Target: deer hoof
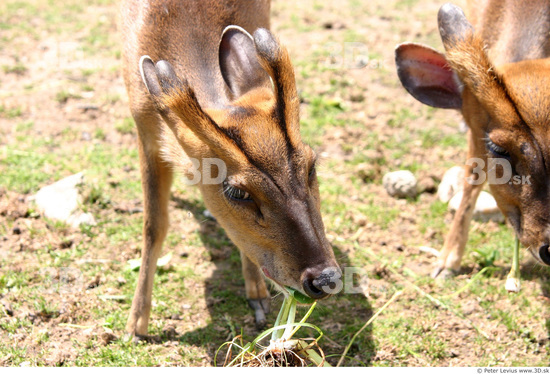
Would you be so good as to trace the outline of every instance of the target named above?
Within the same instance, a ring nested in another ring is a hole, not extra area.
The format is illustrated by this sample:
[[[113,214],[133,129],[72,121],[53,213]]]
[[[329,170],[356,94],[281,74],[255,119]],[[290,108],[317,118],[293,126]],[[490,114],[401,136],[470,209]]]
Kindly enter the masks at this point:
[[[432,278],[445,279],[450,279],[456,276],[456,271],[448,268],[441,267],[437,267],[431,274]]]
[[[125,333],[121,339],[124,343],[132,342],[134,344],[139,344],[140,342],[151,343],[158,343],[160,342],[160,338],[158,336],[146,335],[127,333],[129,332]]]
[[[253,309],[255,313],[255,317],[256,327],[260,329],[266,326],[266,314],[268,314],[270,310],[270,298],[264,298],[262,299],[248,299],[249,306]]]

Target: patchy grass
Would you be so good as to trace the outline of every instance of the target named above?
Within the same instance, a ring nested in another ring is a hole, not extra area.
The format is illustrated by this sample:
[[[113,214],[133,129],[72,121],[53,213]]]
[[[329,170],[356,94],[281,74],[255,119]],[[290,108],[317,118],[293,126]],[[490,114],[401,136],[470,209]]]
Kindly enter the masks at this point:
[[[0,116],[10,119],[17,118],[15,117],[20,117],[22,114],[22,108],[17,106],[15,107],[10,108],[6,108],[2,103],[0,106]]]
[[[20,75],[24,74],[27,70],[26,66],[20,62],[15,63],[17,64],[11,65],[4,65],[2,66],[2,70],[7,74],[16,74]]]
[[[137,141],[120,73],[120,50],[115,25],[116,3],[111,0],[78,1],[8,0],[0,4],[1,51],[10,51],[3,68],[0,102],[0,366],[212,366],[217,347],[241,334],[247,342],[258,334],[246,301],[239,254],[218,224],[204,214],[205,208],[198,190],[185,186],[176,178],[170,206],[172,224],[162,254],[173,253],[168,265],[157,271],[149,333],[157,338],[135,344],[125,338],[124,329],[138,274],[127,262],[140,257],[143,222]],[[464,162],[466,139],[458,130],[458,114],[424,107],[409,97],[399,84],[394,71],[392,46],[407,39],[441,48],[435,20],[440,2],[409,0],[334,3],[310,0],[302,2],[274,1],[272,29],[288,47],[294,64],[301,103],[301,134],[319,155],[319,177],[324,223],[338,261],[352,279],[367,280],[366,290],[352,289],[319,304],[309,321],[325,331],[320,344],[331,363],[335,365],[354,335],[397,291],[404,291],[351,345],[344,366],[547,366],[550,359],[548,305],[550,271],[533,263],[525,250],[522,259],[522,292],[509,295],[504,289],[514,242],[512,229],[504,224],[473,222],[461,273],[453,279],[435,281],[429,277],[435,258],[419,249],[422,245],[440,249],[452,216],[433,194],[425,193],[414,200],[391,199],[380,184],[384,173],[407,167],[418,177],[440,178],[447,168]],[[82,208],[96,217],[97,225],[74,228],[43,218],[28,198],[45,185],[79,171],[85,171]],[[274,294],[272,310],[278,310],[282,298]],[[360,54],[346,56],[352,46]],[[267,319],[274,323],[274,312]]]
[[[122,134],[130,134],[134,132],[135,130],[135,125],[134,121],[132,117],[127,117],[120,121],[119,121],[115,127],[116,130]]]

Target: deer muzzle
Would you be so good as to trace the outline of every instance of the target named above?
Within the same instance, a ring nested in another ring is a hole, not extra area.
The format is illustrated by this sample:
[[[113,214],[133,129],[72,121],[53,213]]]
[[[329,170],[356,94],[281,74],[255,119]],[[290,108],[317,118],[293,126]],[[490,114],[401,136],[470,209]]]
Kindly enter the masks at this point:
[[[314,267],[308,268],[301,275],[303,289],[308,296],[314,299],[318,300],[326,298],[339,291],[337,285],[342,277],[340,269],[334,266],[318,266]]]

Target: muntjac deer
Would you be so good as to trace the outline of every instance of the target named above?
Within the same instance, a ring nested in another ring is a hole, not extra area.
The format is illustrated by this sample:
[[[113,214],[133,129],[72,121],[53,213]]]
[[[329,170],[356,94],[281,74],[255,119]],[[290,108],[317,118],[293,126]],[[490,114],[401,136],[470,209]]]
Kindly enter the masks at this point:
[[[288,53],[268,30],[270,4],[268,0],[124,0],[121,11],[121,26],[124,43],[123,58],[123,73],[128,93],[131,112],[136,123],[139,139],[139,153],[144,195],[144,219],[142,261],[136,290],[126,328],[131,335],[146,335],[150,313],[153,281],[156,265],[169,224],[168,205],[173,172],[195,173],[214,159],[216,183],[200,181],[198,185],[207,208],[214,216],[240,251],[247,295],[251,307],[255,310],[256,322],[262,325],[269,308],[269,293],[263,276],[270,279],[283,290],[286,285],[316,299],[326,298],[331,292],[332,280],[341,275],[331,246],[325,235],[320,209],[320,199],[313,150],[302,142],[299,131],[299,103],[293,70]]]
[[[469,226],[476,200],[490,171],[498,175],[498,182],[488,181],[498,205],[513,227],[518,238],[540,262],[550,266],[550,58],[550,2],[546,0],[486,0],[469,2],[470,14],[473,24],[468,21],[460,8],[450,3],[442,6],[438,14],[439,31],[446,51],[444,55],[427,46],[411,43],[400,44],[396,51],[396,63],[400,80],[409,93],[423,103],[434,107],[460,109],[469,128],[469,160],[477,160],[466,164],[463,197],[445,241],[434,274],[449,275],[459,269],[467,240]]]

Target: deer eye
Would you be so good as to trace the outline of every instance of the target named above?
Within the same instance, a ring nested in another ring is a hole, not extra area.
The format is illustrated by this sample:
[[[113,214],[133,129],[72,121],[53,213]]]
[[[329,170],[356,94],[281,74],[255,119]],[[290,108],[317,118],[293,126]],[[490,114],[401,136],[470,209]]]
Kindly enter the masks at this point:
[[[510,154],[506,149],[502,147],[497,145],[490,140],[489,137],[486,137],[485,140],[486,147],[489,152],[495,156],[500,157],[509,158]]]
[[[227,197],[232,200],[241,201],[252,201],[250,194],[242,189],[232,186],[226,181],[224,181],[223,184],[223,191],[226,197]]]
[[[316,169],[315,165],[313,165],[310,170],[308,175],[309,179],[311,179],[315,176],[316,170]]]
[[[317,158],[316,157],[314,158],[309,170],[308,177],[311,181],[316,174],[316,172]]]

